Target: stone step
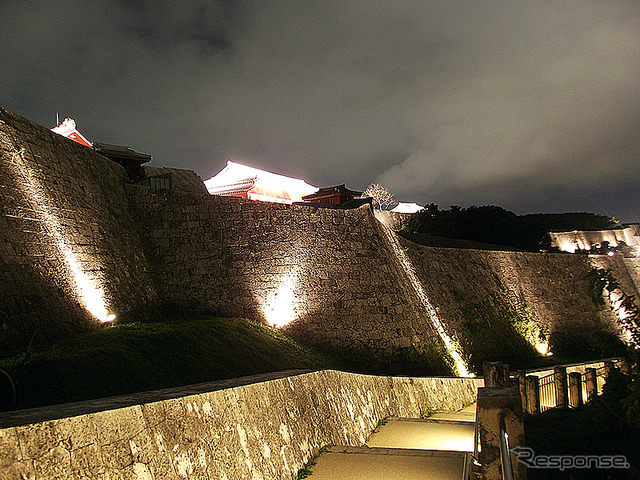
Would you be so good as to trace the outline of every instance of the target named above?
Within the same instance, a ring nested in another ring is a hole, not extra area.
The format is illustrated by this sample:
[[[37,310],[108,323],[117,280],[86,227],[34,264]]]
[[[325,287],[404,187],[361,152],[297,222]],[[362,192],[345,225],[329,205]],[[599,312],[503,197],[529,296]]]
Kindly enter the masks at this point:
[[[327,451],[318,457],[315,464],[311,469],[313,480],[389,480],[400,479],[423,480],[459,480],[463,478],[465,466],[468,454],[463,452],[448,452],[436,450],[417,450],[397,448],[337,447],[329,447]]]
[[[466,407],[461,410],[452,412],[439,412],[429,416],[428,419],[437,420],[449,420],[470,422],[474,423],[476,420],[476,410],[477,404],[475,403],[471,405]]]
[[[475,423],[464,421],[424,419],[414,419],[392,418],[383,425],[379,427],[377,431],[370,436],[366,443],[369,447],[448,451],[473,452],[474,446]]]

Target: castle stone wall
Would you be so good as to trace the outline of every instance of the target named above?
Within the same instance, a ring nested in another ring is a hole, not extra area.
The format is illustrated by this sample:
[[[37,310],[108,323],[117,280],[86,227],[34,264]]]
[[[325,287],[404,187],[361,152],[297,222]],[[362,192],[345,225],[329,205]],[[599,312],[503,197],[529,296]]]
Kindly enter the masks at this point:
[[[533,319],[548,330],[614,324],[609,309],[595,306],[587,292],[585,276],[592,260],[579,255],[482,251],[420,246],[393,236],[375,218],[368,205],[352,210],[326,209],[300,205],[291,206],[212,196],[194,191],[157,191],[141,185],[128,184],[123,168],[90,150],[5,110],[0,110],[0,350],[77,333],[99,324],[87,305],[92,295],[104,298],[103,310],[125,320],[155,309],[158,304],[228,316],[243,316],[272,323],[292,319],[282,330],[307,344],[320,344],[375,353],[437,348],[447,357],[428,313],[397,254],[398,241],[412,261],[420,283],[438,313],[448,334],[454,336],[464,316],[459,303],[460,293],[467,298],[499,298],[525,319]],[[598,265],[612,265],[629,291],[638,285],[638,259],[615,259],[598,258]]]
[[[588,295],[587,275],[591,267],[589,257],[582,255],[469,250],[429,247],[412,244],[408,250],[414,262],[419,268],[419,275],[433,301],[439,308],[443,320],[455,330],[457,321],[465,318],[460,310],[460,303],[455,296],[480,301],[490,296],[500,299],[511,308],[526,314],[552,331],[563,325],[588,327],[612,321],[608,309],[596,305]]]
[[[275,318],[279,318],[279,305],[295,320],[283,328],[285,332],[310,344],[326,343],[357,348],[366,345],[382,351],[439,342],[437,335],[419,306],[381,232],[381,228],[368,206],[352,210],[324,209],[305,206],[254,202],[237,198],[202,195],[185,192],[155,192],[145,187],[127,186],[131,203],[159,294],[164,302],[190,310],[202,310],[228,316],[242,316],[264,321],[274,321],[270,314],[275,304]]]
[[[124,189],[125,171],[113,162],[80,145],[5,110],[0,110],[0,350],[11,350],[32,340],[40,342],[94,328],[99,322],[87,307],[88,302],[95,311],[101,309],[123,318],[153,308],[157,299],[133,222]]]
[[[475,401],[483,381],[478,379],[376,377],[333,371],[321,371],[286,378],[148,403],[142,394],[132,406],[0,429],[0,476],[7,480],[37,478],[73,480],[106,478],[128,480],[205,478],[228,479],[290,480],[325,445],[362,445],[381,419],[391,416],[421,418],[426,412],[457,410]]]

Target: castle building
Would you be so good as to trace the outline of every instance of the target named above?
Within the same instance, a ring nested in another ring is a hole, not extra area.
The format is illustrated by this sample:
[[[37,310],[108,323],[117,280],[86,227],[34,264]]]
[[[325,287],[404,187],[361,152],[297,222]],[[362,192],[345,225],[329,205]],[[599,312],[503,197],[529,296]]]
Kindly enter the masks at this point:
[[[290,204],[301,201],[304,196],[317,192],[319,188],[305,182],[305,181],[266,171],[228,160],[226,166],[216,175],[203,182],[211,195],[234,196],[252,200]]]
[[[152,155],[137,152],[129,147],[95,142],[91,142],[78,131],[74,120],[70,118],[66,118],[50,131],[70,139],[88,148],[92,148],[98,153],[121,165],[125,170],[131,180],[137,180],[145,176],[142,164],[152,161]]]
[[[361,197],[362,196],[362,192],[350,190],[351,189],[346,188],[345,183],[337,186],[321,188],[316,192],[302,197],[302,200],[306,202],[338,205],[346,203]]]

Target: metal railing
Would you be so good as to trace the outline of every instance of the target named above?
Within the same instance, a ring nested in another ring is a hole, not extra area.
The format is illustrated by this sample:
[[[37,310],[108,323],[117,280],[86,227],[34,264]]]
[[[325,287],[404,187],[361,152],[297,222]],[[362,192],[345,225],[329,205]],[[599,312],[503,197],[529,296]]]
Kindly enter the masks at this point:
[[[478,456],[480,449],[479,426],[477,419],[475,423],[474,434],[474,439],[473,441],[474,449],[473,453],[468,452],[465,457],[465,462],[463,480],[470,480],[473,478],[479,478],[480,470],[481,466],[478,460]]]
[[[555,407],[557,404],[557,400],[555,382],[555,374],[552,374],[543,377],[539,377],[540,407],[540,411],[543,412],[550,409]]]
[[[504,419],[501,419],[500,434],[500,451],[502,467],[502,476],[504,480],[513,480],[514,476],[512,462],[511,464],[510,448],[509,450],[508,436],[504,422]]]
[[[601,395],[603,392],[604,385],[606,382],[606,370],[604,366],[596,369],[597,377],[597,395]]]
[[[607,364],[614,366],[623,360],[619,358],[610,358],[597,361],[563,365],[567,379],[574,372],[580,373],[580,392],[572,391],[569,387],[569,382],[565,382],[565,400],[557,398],[561,393],[560,386],[557,382],[555,370],[550,368],[515,372],[511,377],[512,386],[518,386],[523,400],[522,409],[530,413],[541,413],[556,407],[560,401],[567,407],[579,405],[593,399],[593,393],[597,396],[602,395],[608,369]],[[536,393],[531,393],[532,383],[526,380],[530,377],[537,377],[535,384]],[[595,385],[593,380],[591,368],[596,370]],[[536,401],[535,406],[528,403]]]

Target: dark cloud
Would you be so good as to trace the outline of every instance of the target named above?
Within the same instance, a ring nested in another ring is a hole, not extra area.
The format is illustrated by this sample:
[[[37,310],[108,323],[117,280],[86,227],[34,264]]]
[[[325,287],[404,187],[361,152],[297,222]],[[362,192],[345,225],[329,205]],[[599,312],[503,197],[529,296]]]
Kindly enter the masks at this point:
[[[590,210],[638,221],[637,181],[640,171],[640,7],[634,1],[419,1],[371,2],[363,0],[314,2],[214,1],[113,1],[97,2],[61,0],[56,2],[4,2],[0,18],[5,45],[0,52],[0,104],[49,127],[58,113],[75,117],[81,130],[91,139],[126,144],[154,155],[155,163],[194,169],[205,178],[219,171],[228,157],[291,175],[322,186],[346,182],[352,188],[363,188],[373,180],[384,184],[402,200],[466,205],[496,203],[518,211]]]
[[[147,46],[160,52],[165,51],[183,43],[193,44],[199,54],[211,54],[225,52],[231,49],[233,33],[238,27],[238,21],[241,17],[241,13],[235,1],[220,0],[216,1],[183,2],[179,5],[148,0],[124,1],[118,2],[124,7],[121,22],[122,30]]]

